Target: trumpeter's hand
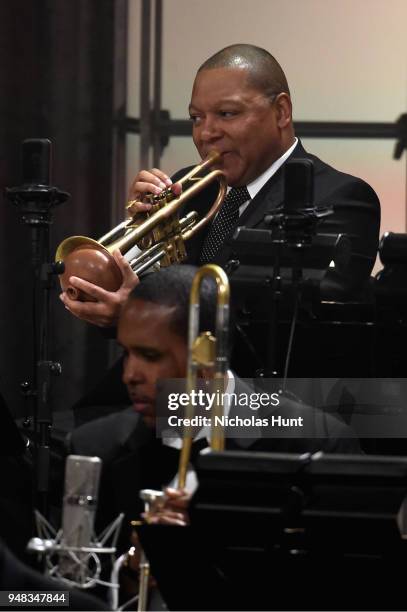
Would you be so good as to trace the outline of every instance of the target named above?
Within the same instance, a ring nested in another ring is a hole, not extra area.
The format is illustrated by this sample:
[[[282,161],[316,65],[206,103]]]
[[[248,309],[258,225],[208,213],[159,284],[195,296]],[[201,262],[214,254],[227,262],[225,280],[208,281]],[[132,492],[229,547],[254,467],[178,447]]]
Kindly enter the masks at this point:
[[[122,274],[122,284],[116,292],[107,291],[100,287],[78,277],[72,276],[69,280],[70,284],[77,289],[85,293],[91,301],[86,302],[73,300],[64,292],[59,296],[64,305],[72,314],[78,318],[100,327],[113,327],[117,325],[118,320],[121,308],[126,301],[131,291],[139,282],[138,276],[134,273],[126,259],[121,255],[120,251],[114,251],[113,256]]]
[[[147,170],[141,170],[134,179],[129,191],[129,204],[128,209],[131,216],[141,212],[145,212],[151,210],[151,205],[142,201],[147,194],[159,195],[165,189],[170,188],[176,197],[182,193],[182,187],[180,183],[173,184],[169,176],[157,168]]]

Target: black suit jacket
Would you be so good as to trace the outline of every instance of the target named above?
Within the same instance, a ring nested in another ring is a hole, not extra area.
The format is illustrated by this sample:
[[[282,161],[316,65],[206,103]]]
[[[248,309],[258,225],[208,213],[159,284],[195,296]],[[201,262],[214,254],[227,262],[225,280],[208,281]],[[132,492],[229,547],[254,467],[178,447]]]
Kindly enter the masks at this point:
[[[319,226],[321,233],[347,233],[352,239],[352,255],[350,263],[343,272],[329,270],[324,280],[322,290],[324,297],[341,300],[347,297],[355,297],[356,292],[367,282],[376,257],[378,244],[380,220],[380,206],[377,196],[371,187],[362,180],[336,170],[305,150],[299,141],[289,159],[307,158],[313,161],[315,178],[314,192],[315,196],[314,201],[317,206],[334,205],[334,214],[324,219]],[[239,220],[238,225],[261,229],[265,227],[263,220],[265,215],[283,203],[284,187],[283,165],[265,185],[251,202]],[[215,199],[218,188],[216,182],[204,190],[186,204],[180,215],[196,209],[201,216],[207,212]],[[209,230],[209,225],[186,243],[188,257],[186,262],[197,266],[203,243]],[[214,262],[224,266],[233,253],[230,247],[226,243],[219,253]],[[101,399],[93,394],[84,402],[91,406],[90,412],[97,413],[101,403]],[[240,356],[234,362],[240,373],[253,372],[240,366]],[[187,168],[176,173],[173,177],[174,182],[186,173]],[[126,395],[122,384],[120,397]],[[244,345],[243,355],[248,349]],[[259,361],[257,369],[263,364]],[[82,412],[84,407],[80,401]]]
[[[305,150],[299,141],[289,159],[310,159],[314,165],[314,202],[317,207],[332,205],[335,213],[323,219],[317,229],[322,233],[344,233],[350,236],[352,251],[350,263],[341,273],[330,270],[323,283],[323,294],[331,299],[345,297],[353,293],[366,283],[375,261],[378,246],[380,223],[380,203],[374,190],[363,180],[336,170]],[[265,229],[264,216],[283,204],[284,194],[284,164],[263,187],[250,203],[239,219],[237,226],[261,229]],[[209,209],[217,191],[217,182],[200,193],[186,205],[185,212],[196,210],[202,213]],[[209,225],[196,236],[187,242],[188,262],[197,265],[204,240],[209,230]],[[226,243],[216,257],[214,263],[224,266],[232,255],[232,248]],[[186,172],[186,168],[175,175],[173,181],[179,178]]]
[[[129,521],[138,518],[143,509],[138,492],[144,488],[160,489],[168,484],[178,471],[179,451],[163,445],[160,439],[156,438],[155,431],[147,427],[139,415],[130,408],[119,413],[115,413],[88,423],[74,430],[71,437],[71,452],[75,454],[98,455],[103,459],[103,466],[97,515],[97,527],[100,531],[122,511],[125,516],[119,547],[125,549],[129,544]],[[226,449],[268,452],[303,453],[321,451],[331,453],[360,453],[360,446],[353,432],[341,421],[321,411],[312,409],[307,405],[284,398],[278,407],[262,411],[259,416],[271,415],[292,418],[304,417],[304,427],[297,438],[287,436],[285,428],[274,428],[272,434],[257,427],[245,428],[244,437],[240,437],[236,429],[226,434]],[[250,393],[254,391],[236,377],[235,393]],[[230,415],[247,417],[247,410],[231,405]]]

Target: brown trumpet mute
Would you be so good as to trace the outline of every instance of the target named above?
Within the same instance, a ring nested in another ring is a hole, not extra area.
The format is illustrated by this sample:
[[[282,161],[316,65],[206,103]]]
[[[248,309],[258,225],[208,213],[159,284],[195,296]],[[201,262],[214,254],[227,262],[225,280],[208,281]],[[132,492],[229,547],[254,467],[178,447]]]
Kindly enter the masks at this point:
[[[117,291],[121,285],[122,281],[122,274],[113,257],[105,248],[96,241],[89,238],[77,236],[74,241],[71,237],[69,244],[69,250],[64,248],[64,241],[59,247],[56,254],[56,261],[63,261],[65,269],[64,273],[60,275],[60,282],[62,290],[67,294],[70,299],[81,301],[96,301],[93,297],[86,293],[72,286],[69,281],[71,276],[75,276],[88,281],[99,286],[108,291]]]

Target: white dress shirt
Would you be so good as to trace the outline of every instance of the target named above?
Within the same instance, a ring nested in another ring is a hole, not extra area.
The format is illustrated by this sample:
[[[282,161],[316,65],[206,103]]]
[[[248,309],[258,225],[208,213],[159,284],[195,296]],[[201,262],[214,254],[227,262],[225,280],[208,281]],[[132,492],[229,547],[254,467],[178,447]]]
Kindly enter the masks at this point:
[[[239,208],[239,216],[241,216],[244,211],[247,207],[250,202],[257,194],[266,183],[279,169],[294,150],[298,143],[298,139],[295,138],[293,145],[263,173],[253,181],[247,185],[247,189],[250,195],[251,200],[249,200],[241,205]]]

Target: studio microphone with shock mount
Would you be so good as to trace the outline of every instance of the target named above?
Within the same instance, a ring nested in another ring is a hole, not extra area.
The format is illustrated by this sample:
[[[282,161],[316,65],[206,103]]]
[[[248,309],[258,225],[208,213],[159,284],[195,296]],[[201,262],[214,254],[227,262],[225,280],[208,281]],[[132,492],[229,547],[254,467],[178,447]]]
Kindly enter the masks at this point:
[[[102,462],[99,457],[69,455],[66,462],[62,520],[62,527],[57,533],[46,519],[36,510],[38,537],[30,539],[28,550],[45,555],[45,573],[70,585],[85,589],[93,587],[97,584],[112,587],[110,583],[101,579],[102,565],[100,555],[110,555],[110,561],[113,565],[117,540],[123,516],[119,515],[97,538],[94,529],[99,484]]]

